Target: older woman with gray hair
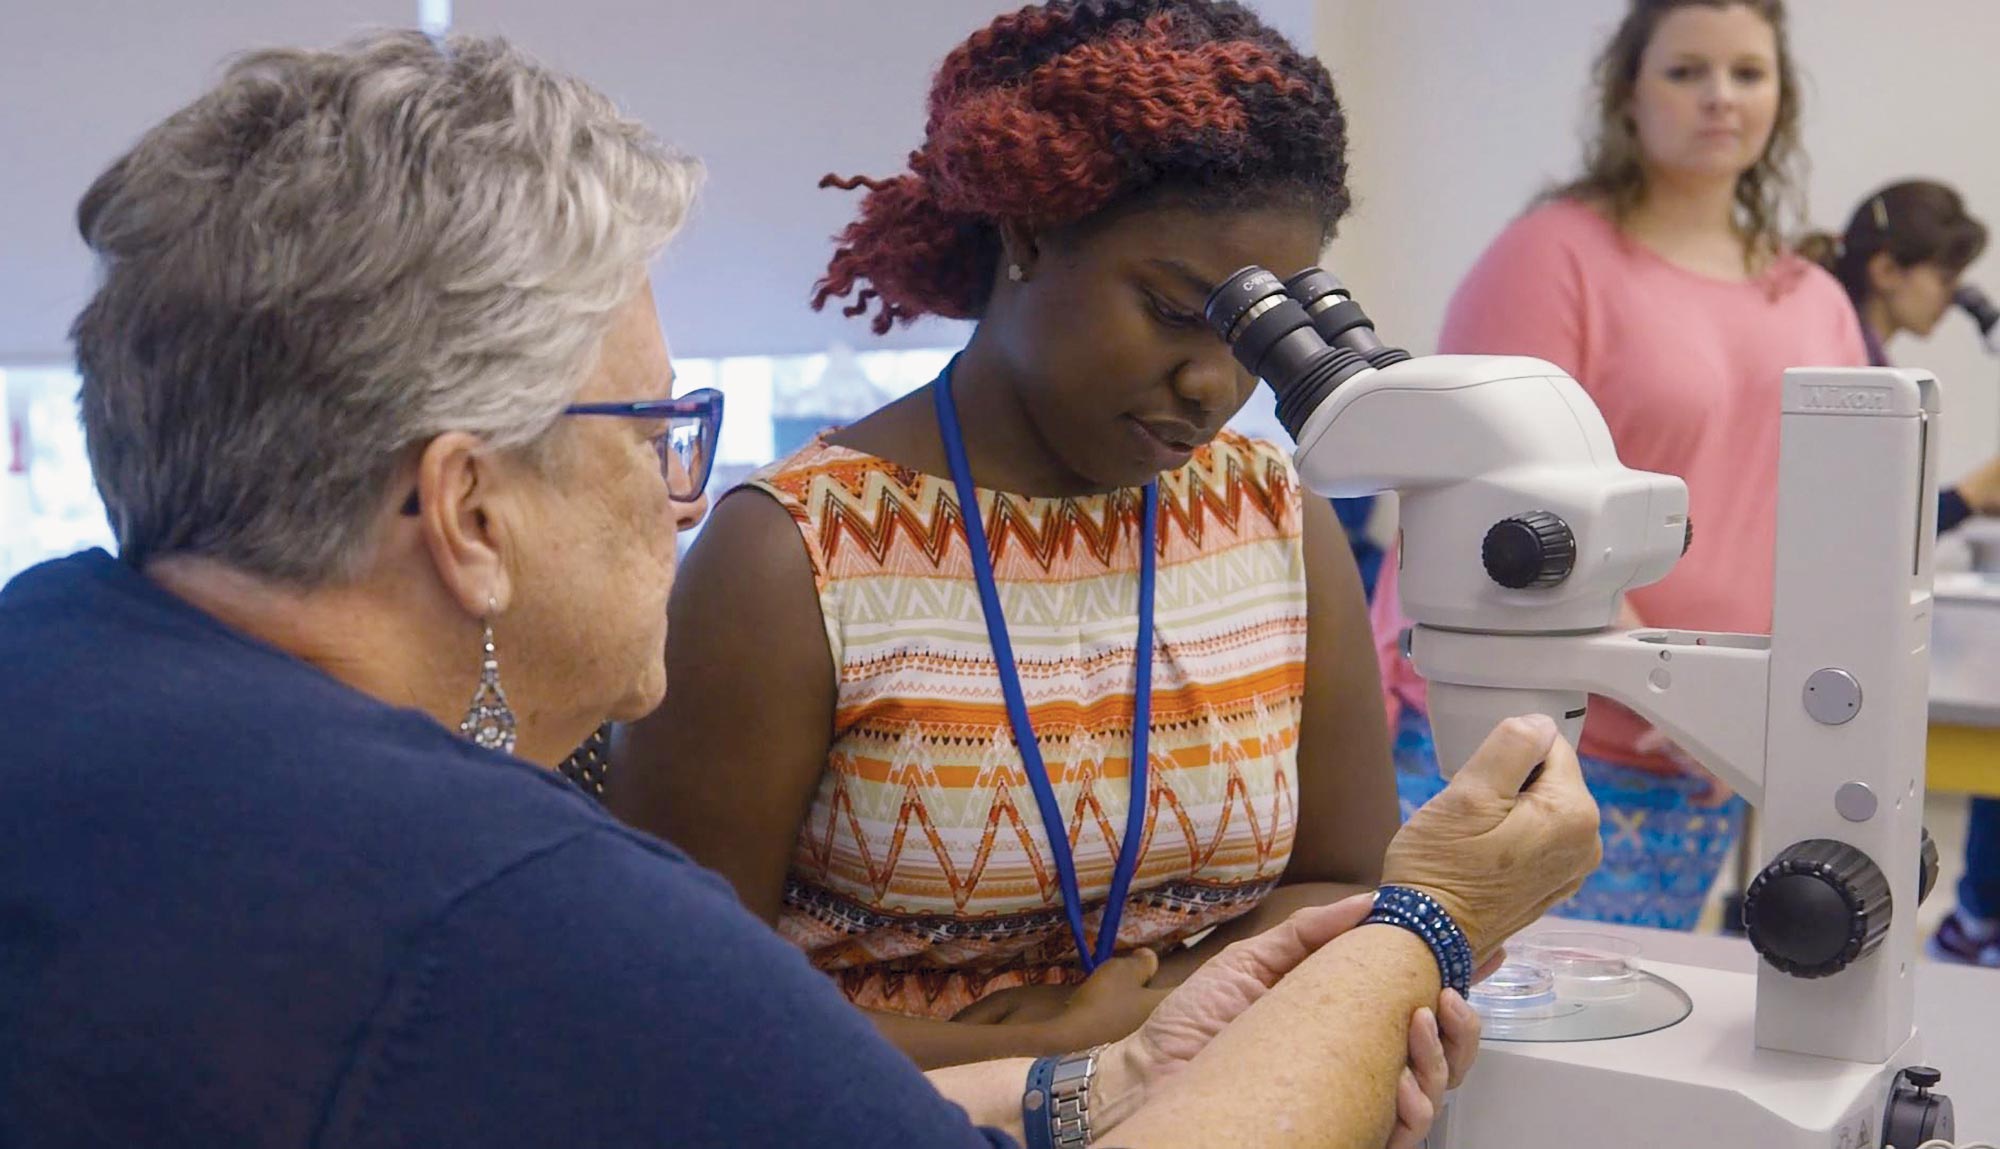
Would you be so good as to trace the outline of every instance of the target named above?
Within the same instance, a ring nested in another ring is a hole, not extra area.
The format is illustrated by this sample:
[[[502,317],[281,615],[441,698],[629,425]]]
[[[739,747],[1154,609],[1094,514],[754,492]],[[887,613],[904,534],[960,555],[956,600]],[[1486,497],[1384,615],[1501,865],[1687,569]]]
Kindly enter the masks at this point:
[[[1068,1058],[969,1065],[923,1077],[781,939],[674,847],[620,827],[550,767],[605,719],[639,717],[659,702],[676,531],[697,522],[720,406],[713,393],[678,396],[645,270],[685,217],[699,172],[580,82],[539,67],[499,41],[381,34],[339,52],[267,51],[238,60],[215,89],[153,129],[90,188],[78,215],[102,278],[74,330],[91,461],[120,546],[32,568],[0,591],[0,1143],[43,1146],[848,1145],[1127,1144],[1377,1145],[1420,1135],[1445,1084],[1431,1007],[1512,931],[1574,887],[1595,857],[1595,815],[1570,754],[1545,719],[1506,723],[1452,788],[1403,829],[1384,867],[1395,889],[1303,913],[1209,962],[1130,1039]],[[1154,967],[1144,951],[1119,960],[1140,980]]]

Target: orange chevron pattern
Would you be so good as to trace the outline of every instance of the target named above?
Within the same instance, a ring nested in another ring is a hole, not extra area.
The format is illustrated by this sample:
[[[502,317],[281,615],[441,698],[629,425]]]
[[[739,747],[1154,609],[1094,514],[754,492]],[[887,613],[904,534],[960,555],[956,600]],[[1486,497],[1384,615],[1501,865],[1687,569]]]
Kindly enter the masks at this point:
[[[792,514],[812,562],[838,682],[833,753],[796,845],[780,927],[861,1006],[946,1018],[983,996],[1014,985],[1068,983],[1080,977],[1041,817],[1012,738],[966,550],[962,514],[949,481],[818,441],[752,480]],[[1304,678],[1305,606],[1299,486],[1288,459],[1274,447],[1226,434],[1162,480],[1152,748],[1139,867],[1120,927],[1120,947],[1169,943],[1245,912],[1274,885],[1289,858],[1296,824],[1296,744]],[[1077,865],[1088,929],[1097,929],[1129,810],[1140,503],[1136,490],[1060,500],[980,492],[980,504],[1028,703]]]

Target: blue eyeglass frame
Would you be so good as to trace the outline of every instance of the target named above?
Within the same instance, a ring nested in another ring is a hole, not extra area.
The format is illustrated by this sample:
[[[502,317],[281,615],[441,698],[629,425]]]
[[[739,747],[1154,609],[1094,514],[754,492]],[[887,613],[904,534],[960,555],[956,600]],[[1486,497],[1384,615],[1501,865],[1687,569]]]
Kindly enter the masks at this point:
[[[691,493],[685,496],[674,493],[669,485],[670,499],[682,503],[696,503],[702,498],[712,473],[724,410],[724,394],[717,389],[703,388],[684,395],[666,399],[571,404],[559,412],[566,416],[601,416],[654,419],[699,419],[697,443],[706,443],[708,448],[697,461],[698,470],[690,469]],[[400,510],[403,515],[419,514],[418,493],[412,491]],[[672,449],[669,441],[663,439],[662,456],[663,473],[667,464],[664,452]]]
[[[573,416],[604,416],[655,419],[699,419],[697,443],[705,443],[708,449],[688,468],[692,492],[685,496],[669,493],[675,502],[696,503],[703,497],[713,469],[724,408],[724,394],[714,388],[703,388],[675,398],[652,400],[573,404],[563,409],[562,414]],[[663,467],[667,464],[663,454]]]

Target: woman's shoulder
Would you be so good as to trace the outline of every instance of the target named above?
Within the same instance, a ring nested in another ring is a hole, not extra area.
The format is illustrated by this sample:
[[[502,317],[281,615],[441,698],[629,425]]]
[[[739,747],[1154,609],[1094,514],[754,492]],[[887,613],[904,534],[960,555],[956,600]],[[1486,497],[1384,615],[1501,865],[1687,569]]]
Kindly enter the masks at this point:
[[[867,485],[868,476],[875,473],[893,473],[905,470],[896,463],[869,453],[833,442],[831,429],[817,434],[785,456],[761,467],[744,479],[744,485],[760,490],[788,505],[805,501],[816,488],[858,491]]]
[[[1199,492],[1206,492],[1205,502],[1233,503],[1238,509],[1246,501],[1260,512],[1261,518],[1286,535],[1297,532],[1302,489],[1289,447],[1273,440],[1250,435],[1225,427],[1210,443],[1198,450],[1187,465],[1166,477],[1162,488],[1191,504]]]
[[[1773,305],[1788,321],[1788,326],[1810,342],[1805,351],[1814,361],[1828,365],[1865,366],[1872,358],[1854,303],[1838,279],[1819,264],[1789,251],[1781,256],[1773,270],[1781,278]]]
[[[1224,427],[1212,441],[1197,451],[1191,463],[1206,463],[1201,469],[1211,475],[1221,475],[1230,467],[1264,478],[1275,475],[1285,476],[1288,481],[1297,481],[1291,458],[1291,449],[1271,439],[1244,433],[1231,427]]]
[[[1831,309],[1852,310],[1853,305],[1845,289],[1834,275],[1816,262],[1792,250],[1785,250],[1774,263],[1771,271],[1780,277],[1799,298],[1810,305],[1827,307]]]
[[[1513,291],[1525,279],[1554,279],[1568,281],[1589,268],[1620,260],[1624,251],[1622,236],[1613,222],[1598,209],[1576,198],[1557,198],[1541,202],[1508,223],[1483,251],[1469,280],[1476,287]]]
[[[837,492],[851,490],[858,496],[879,475],[890,479],[890,486],[915,498],[929,491],[920,439],[935,423],[921,390],[897,400],[847,425],[827,428],[780,459],[751,474],[748,482],[785,501],[788,496],[802,496],[816,486]]]
[[[1501,232],[1495,243],[1496,248],[1502,244],[1569,250],[1613,247],[1620,237],[1617,226],[1602,207],[1577,197],[1559,196],[1540,201],[1512,220]]]

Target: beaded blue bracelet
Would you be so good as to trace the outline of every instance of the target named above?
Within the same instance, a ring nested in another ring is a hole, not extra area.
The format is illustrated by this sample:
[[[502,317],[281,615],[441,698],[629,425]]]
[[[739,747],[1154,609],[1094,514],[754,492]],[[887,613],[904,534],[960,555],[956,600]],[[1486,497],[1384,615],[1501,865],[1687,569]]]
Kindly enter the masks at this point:
[[[1396,925],[1411,931],[1424,941],[1436,958],[1444,986],[1455,990],[1462,996],[1468,995],[1474,967],[1473,953],[1465,935],[1442,905],[1428,895],[1408,887],[1382,886],[1376,893],[1373,909],[1364,922]]]

